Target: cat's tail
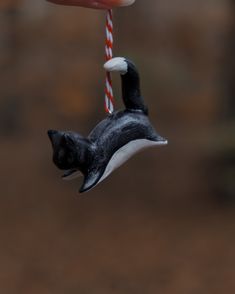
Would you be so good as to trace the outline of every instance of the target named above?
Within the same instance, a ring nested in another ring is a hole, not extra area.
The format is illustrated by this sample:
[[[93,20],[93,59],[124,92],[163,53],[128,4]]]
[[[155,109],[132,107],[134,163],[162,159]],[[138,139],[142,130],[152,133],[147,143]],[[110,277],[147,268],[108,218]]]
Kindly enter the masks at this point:
[[[125,58],[121,57],[117,57],[110,60],[104,64],[105,70],[109,72],[119,72],[121,76],[122,82],[122,89],[123,101],[127,110],[136,111],[141,111],[147,115],[148,114],[148,110],[144,103],[144,99],[141,95],[139,74],[137,69],[133,62]]]

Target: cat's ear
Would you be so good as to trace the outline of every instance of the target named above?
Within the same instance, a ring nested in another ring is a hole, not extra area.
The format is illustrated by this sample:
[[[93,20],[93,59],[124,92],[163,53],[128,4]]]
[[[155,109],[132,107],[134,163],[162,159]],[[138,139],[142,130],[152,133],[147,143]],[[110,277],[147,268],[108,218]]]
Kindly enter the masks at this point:
[[[74,136],[72,136],[69,134],[67,134],[65,133],[62,138],[61,142],[63,146],[73,146],[75,145],[75,141],[73,137]]]

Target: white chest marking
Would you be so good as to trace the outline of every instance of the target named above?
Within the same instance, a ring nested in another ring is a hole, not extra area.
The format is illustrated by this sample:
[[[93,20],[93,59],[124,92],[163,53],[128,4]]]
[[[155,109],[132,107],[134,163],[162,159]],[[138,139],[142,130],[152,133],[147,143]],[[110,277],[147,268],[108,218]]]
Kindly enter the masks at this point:
[[[135,154],[142,150],[146,149],[146,148],[159,146],[168,144],[167,143],[167,141],[162,141],[156,142],[145,139],[138,139],[140,140],[136,140],[132,141],[125,145],[116,152],[114,154],[108,164],[103,175],[97,184],[99,183],[109,176],[112,172],[123,164],[130,158]]]

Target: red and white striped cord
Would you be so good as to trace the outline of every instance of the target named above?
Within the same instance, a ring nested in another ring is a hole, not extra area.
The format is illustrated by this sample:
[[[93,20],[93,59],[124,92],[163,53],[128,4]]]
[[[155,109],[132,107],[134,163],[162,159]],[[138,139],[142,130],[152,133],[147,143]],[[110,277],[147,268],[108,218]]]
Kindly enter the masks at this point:
[[[112,11],[111,9],[107,11],[106,24],[106,33],[105,52],[105,57],[106,61],[112,59],[113,55],[113,18]],[[105,92],[105,111],[110,114],[113,113],[114,109],[114,99],[112,85],[111,73],[110,72],[106,72]]]

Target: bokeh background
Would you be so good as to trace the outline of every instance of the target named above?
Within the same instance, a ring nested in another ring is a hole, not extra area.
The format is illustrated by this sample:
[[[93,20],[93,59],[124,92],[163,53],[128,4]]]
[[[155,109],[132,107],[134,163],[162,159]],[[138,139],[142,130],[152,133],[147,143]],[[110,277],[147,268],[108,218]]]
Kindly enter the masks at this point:
[[[104,182],[88,193],[82,196],[76,193],[82,181],[64,182],[60,179],[61,172],[51,163],[52,150],[46,134],[47,129],[73,129],[85,135],[105,116],[103,108],[104,71],[102,67],[104,58],[104,32],[105,12],[79,8],[52,5],[43,0],[0,0],[0,156],[1,167],[0,184],[0,294],[103,294],[107,293],[182,294],[235,293],[235,86],[234,80],[235,64],[235,0],[158,0],[138,1],[131,7],[116,10],[114,15],[115,35],[115,55],[128,57],[135,61],[141,73],[143,94],[150,110],[151,120],[160,134],[169,140],[169,146],[146,151],[133,158]],[[122,107],[119,76],[114,76],[114,83],[117,108]]]

